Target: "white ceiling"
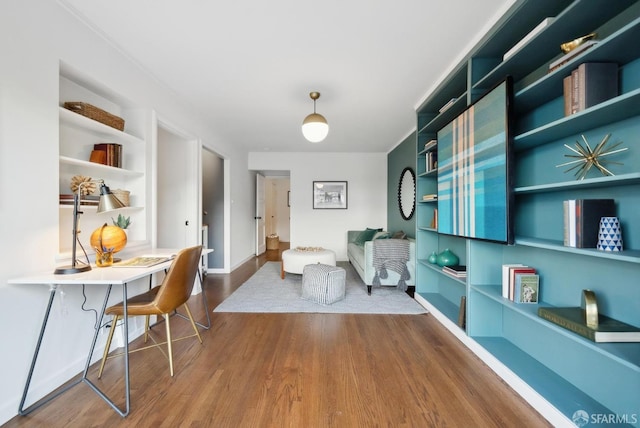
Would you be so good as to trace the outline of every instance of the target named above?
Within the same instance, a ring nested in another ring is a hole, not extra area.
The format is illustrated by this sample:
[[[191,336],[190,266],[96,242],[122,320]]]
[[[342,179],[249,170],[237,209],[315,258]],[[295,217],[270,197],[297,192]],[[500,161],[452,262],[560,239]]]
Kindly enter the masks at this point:
[[[459,61],[514,0],[262,0],[174,0],[61,0],[89,24],[203,114],[221,138],[233,144],[241,144],[251,151],[387,152],[404,139],[415,127],[415,108],[446,72]],[[313,109],[310,91],[321,91],[316,110],[325,116],[330,126],[329,136],[322,143],[312,144],[303,139],[300,128],[302,121]]]

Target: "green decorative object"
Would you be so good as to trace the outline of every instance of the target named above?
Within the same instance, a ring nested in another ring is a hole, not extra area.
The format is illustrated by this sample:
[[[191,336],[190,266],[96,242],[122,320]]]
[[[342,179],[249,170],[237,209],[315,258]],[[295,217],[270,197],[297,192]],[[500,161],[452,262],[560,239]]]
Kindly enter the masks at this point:
[[[611,134],[607,134],[599,144],[593,150],[583,134],[584,146],[577,140],[574,148],[566,144],[563,145],[576,154],[566,154],[565,157],[574,158],[576,159],[556,166],[557,167],[573,165],[564,172],[568,172],[578,168],[575,174],[578,180],[583,180],[591,168],[595,166],[604,176],[613,176],[614,174],[603,165],[608,163],[615,164],[623,164],[620,162],[615,162],[602,159],[604,157],[627,150],[627,148],[616,149],[623,142],[618,142],[608,146],[607,144]]]
[[[112,218],[113,225],[120,227],[122,229],[127,229],[128,227],[131,223],[130,217],[125,217],[121,214],[119,214],[116,220]]]
[[[447,266],[453,266],[459,264],[459,258],[452,252],[448,249],[447,248],[437,256],[437,264],[442,267]]]
[[[432,264],[436,264],[437,262],[437,254],[435,251],[427,258],[428,262]]]

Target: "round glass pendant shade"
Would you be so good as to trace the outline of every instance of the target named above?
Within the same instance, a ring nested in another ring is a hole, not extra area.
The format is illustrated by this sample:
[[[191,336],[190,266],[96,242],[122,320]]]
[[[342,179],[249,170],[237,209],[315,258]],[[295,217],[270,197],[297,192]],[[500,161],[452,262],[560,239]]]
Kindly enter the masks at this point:
[[[305,118],[302,125],[302,132],[305,138],[309,141],[313,143],[321,142],[325,139],[328,134],[329,128],[328,124],[325,118],[321,115],[316,113],[312,113]]]

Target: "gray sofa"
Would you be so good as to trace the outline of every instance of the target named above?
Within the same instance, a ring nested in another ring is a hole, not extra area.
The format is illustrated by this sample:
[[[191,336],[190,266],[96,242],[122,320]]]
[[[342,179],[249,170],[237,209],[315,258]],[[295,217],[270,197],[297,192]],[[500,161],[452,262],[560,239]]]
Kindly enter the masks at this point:
[[[365,241],[363,245],[359,245],[355,242],[362,231],[358,230],[351,230],[347,232],[347,253],[349,261],[358,273],[363,281],[367,286],[368,292],[370,295],[376,273],[373,264],[373,240]],[[410,277],[405,282],[407,286],[411,286],[415,285],[415,240],[408,238],[409,244],[409,259],[406,264]],[[385,286],[397,286],[401,278],[400,274],[390,269],[387,269],[388,274],[388,278],[380,278],[380,285]]]

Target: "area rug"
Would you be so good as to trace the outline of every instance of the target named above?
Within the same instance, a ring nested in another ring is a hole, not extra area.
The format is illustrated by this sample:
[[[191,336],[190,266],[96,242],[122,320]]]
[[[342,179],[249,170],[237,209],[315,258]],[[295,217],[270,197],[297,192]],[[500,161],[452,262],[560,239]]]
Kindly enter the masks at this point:
[[[345,313],[368,314],[421,314],[427,312],[423,307],[403,291],[394,287],[374,287],[371,296],[367,294],[366,287],[353,267],[347,262],[338,262],[338,266],[343,267],[346,271],[346,298],[330,305],[322,305],[301,298],[302,275],[286,274],[284,281],[280,276],[280,262],[268,262],[218,306],[214,310],[214,312],[240,312],[263,313],[269,312],[282,313]]]

